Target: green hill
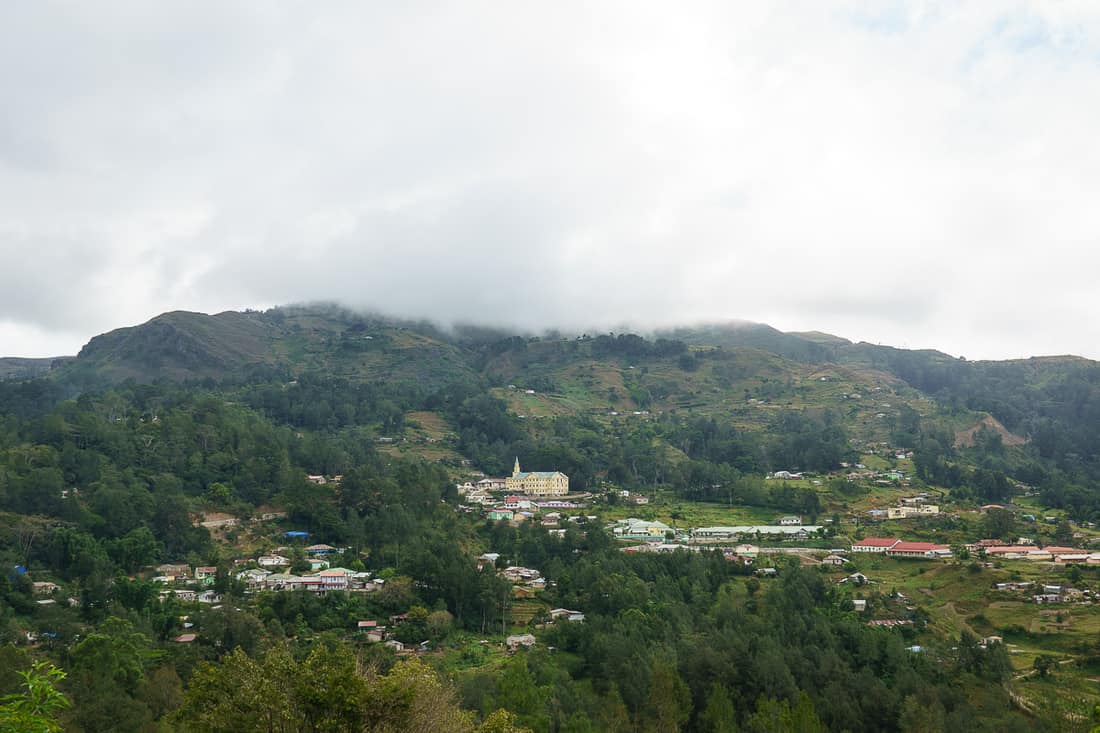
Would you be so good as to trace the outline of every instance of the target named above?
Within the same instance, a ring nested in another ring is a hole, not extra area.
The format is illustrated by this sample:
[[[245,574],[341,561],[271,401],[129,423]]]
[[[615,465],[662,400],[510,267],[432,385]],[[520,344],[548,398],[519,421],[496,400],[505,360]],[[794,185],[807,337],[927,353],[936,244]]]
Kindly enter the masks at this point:
[[[404,323],[378,317],[362,316],[331,306],[278,308],[264,312],[226,312],[213,315],[180,311],[163,314],[141,325],[118,329],[92,339],[75,358],[56,373],[56,379],[84,390],[131,379],[138,382],[239,379],[257,370],[296,376],[311,370],[353,379],[409,381],[433,385],[470,375],[471,371],[459,349],[432,332],[431,326]]]

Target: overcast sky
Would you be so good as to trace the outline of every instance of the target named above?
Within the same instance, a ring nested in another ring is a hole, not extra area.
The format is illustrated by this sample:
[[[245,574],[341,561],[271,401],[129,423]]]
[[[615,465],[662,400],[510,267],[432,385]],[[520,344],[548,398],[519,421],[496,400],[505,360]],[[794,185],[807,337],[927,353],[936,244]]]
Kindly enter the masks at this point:
[[[323,299],[405,315],[533,328],[638,326],[743,319],[982,359],[1071,352],[1100,359],[1100,2],[1057,2],[626,2],[282,3],[135,2],[4,3],[0,17],[0,355],[41,356],[74,353],[93,335],[177,308],[206,312]]]

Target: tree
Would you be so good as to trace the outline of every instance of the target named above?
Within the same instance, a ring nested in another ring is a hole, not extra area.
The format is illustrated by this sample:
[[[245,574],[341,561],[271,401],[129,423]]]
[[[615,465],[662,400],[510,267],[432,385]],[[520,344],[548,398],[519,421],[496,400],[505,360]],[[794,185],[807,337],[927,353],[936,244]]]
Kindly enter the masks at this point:
[[[69,700],[56,687],[67,676],[63,671],[46,662],[37,662],[28,670],[19,673],[23,680],[23,692],[10,695],[0,698],[0,730],[10,733],[60,733],[63,729],[57,718],[58,713],[70,706]]]
[[[942,704],[938,698],[924,699],[915,695],[911,695],[905,698],[901,708],[898,724],[902,733],[942,733],[945,729],[945,712]]]
[[[758,701],[755,711],[748,721],[748,730],[752,733],[826,733],[827,729],[817,716],[814,707],[805,691],[799,693],[796,705],[792,708],[787,700],[779,701],[773,698],[761,697]]]
[[[1045,678],[1049,676],[1052,670],[1056,668],[1057,661],[1054,657],[1040,653],[1035,659],[1033,663],[1033,668],[1040,678]]]
[[[193,730],[205,733],[293,733],[303,728],[303,716],[293,700],[297,679],[295,662],[285,649],[273,649],[261,663],[251,659],[242,649],[238,648],[221,660],[221,664],[203,663],[198,667],[186,690],[184,704],[177,716]]]
[[[651,673],[647,708],[648,718],[646,730],[655,733],[677,733],[690,717],[691,709],[690,691],[673,664],[663,660],[659,660],[654,663]]]
[[[706,700],[706,705],[700,717],[700,730],[704,733],[732,733],[737,730],[735,708],[726,687],[715,681],[709,689]]]
[[[369,680],[369,692],[367,696],[365,722],[362,733],[470,733],[473,729],[471,715],[458,707],[453,690],[442,683],[431,669],[416,659],[400,663],[387,675]]]

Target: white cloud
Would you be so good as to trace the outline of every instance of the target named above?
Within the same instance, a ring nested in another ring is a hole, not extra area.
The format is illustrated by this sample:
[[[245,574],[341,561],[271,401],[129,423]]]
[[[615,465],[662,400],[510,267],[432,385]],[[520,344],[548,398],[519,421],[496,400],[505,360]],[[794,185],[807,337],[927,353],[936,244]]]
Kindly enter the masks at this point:
[[[783,328],[829,330],[850,338],[941,349],[975,358],[1071,351],[1099,358],[1100,326],[1089,318],[1100,228],[1095,130],[1100,128],[1100,9],[1092,3],[1036,2],[1015,3],[696,3],[676,8],[650,3],[465,4],[378,7],[238,4],[150,11],[128,4],[61,7],[31,4],[8,10],[0,31],[0,259],[0,352],[31,355],[73,352],[92,334],[178,308],[207,310],[326,298],[416,316],[538,327],[676,323],[698,319],[755,318]]]

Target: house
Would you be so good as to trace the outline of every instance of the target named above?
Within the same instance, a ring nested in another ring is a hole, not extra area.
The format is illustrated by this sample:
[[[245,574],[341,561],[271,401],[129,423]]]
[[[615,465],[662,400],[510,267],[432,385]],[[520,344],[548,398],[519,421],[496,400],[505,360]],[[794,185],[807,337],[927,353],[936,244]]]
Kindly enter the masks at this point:
[[[476,487],[480,490],[485,491],[502,491],[506,489],[506,479],[502,478],[483,478],[476,483]]]
[[[386,646],[392,649],[396,652],[403,652],[405,647],[403,643],[399,641],[395,640],[390,640],[385,642],[385,646]]]
[[[861,540],[857,540],[851,547],[852,553],[884,553],[902,540],[895,538],[888,538],[868,537]]]
[[[256,590],[264,585],[268,576],[272,574],[270,571],[259,569],[248,569],[237,573],[236,578],[244,582],[248,585],[249,590]]]
[[[976,542],[966,544],[966,549],[972,553],[986,552],[991,547],[1003,546],[1007,543],[997,539],[983,539]]]
[[[342,568],[336,568],[321,571],[318,575],[321,582],[321,589],[323,592],[332,591],[346,591],[349,586],[349,571]]]
[[[189,577],[190,573],[190,566],[185,564],[163,564],[156,567],[157,572],[161,575],[185,579]]]
[[[535,505],[531,500],[520,496],[506,496],[504,502],[506,508],[514,510],[521,509],[532,509]]]
[[[548,496],[566,495],[569,491],[569,480],[567,476],[559,471],[545,472],[521,472],[518,457],[516,457],[512,476],[505,479],[507,491],[535,496]]]
[[[315,544],[305,548],[306,553],[311,556],[318,557],[322,557],[329,556],[337,552],[337,548],[331,546],[326,544]]]
[[[1046,561],[1051,560],[1052,556],[1049,551],[1032,546],[1026,545],[1001,545],[986,545],[983,549],[987,557],[1006,559],[1024,559]]]
[[[58,590],[61,587],[55,583],[46,581],[37,581],[32,583],[33,593],[36,594],[51,594]]]
[[[530,634],[520,634],[518,635],[511,635],[506,638],[506,646],[509,650],[514,651],[520,647],[529,648],[535,646],[536,640],[534,636]]]
[[[464,502],[468,504],[472,504],[484,506],[496,503],[496,500],[490,495],[488,493],[478,489],[477,491],[471,492],[465,495]]]
[[[540,509],[569,509],[582,508],[584,505],[569,501],[561,500],[548,500],[548,501],[535,502],[535,506]]]
[[[263,568],[269,568],[286,567],[291,564],[288,558],[275,554],[261,556],[257,559],[257,563]]]
[[[579,622],[585,620],[585,616],[582,612],[561,608],[557,608],[550,611],[551,620],[557,620],[564,619],[571,622]]]
[[[746,525],[742,526],[733,526],[703,527],[692,530],[692,541],[725,540],[755,537],[772,537],[788,539],[808,539],[823,528],[819,525],[790,526],[776,525]]]
[[[931,559],[937,559],[948,558],[952,556],[952,552],[948,546],[927,542],[916,542],[898,541],[884,553],[889,557]]]
[[[180,589],[173,592],[177,600],[184,602],[193,602],[196,598],[196,591],[184,589]]]
[[[500,556],[498,553],[485,553],[477,557],[477,568],[480,570],[487,566],[490,567],[495,567],[495,565]]]
[[[210,604],[220,603],[223,600],[221,595],[212,590],[206,590],[197,594],[196,599],[199,603]]]
[[[212,580],[216,577],[217,571],[217,567],[213,566],[204,566],[195,568],[195,579],[201,581]]]
[[[357,622],[357,630],[362,631],[366,631],[378,628],[378,622],[373,620],[361,620]]]
[[[509,580],[516,583],[528,581],[541,577],[541,572],[535,569],[518,566],[510,566],[501,571],[501,574]]]
[[[802,520],[800,516],[788,515],[779,518],[778,524],[782,526],[797,526],[802,524]]]
[[[851,574],[848,576],[839,580],[837,584],[851,583],[855,585],[865,585],[870,582],[866,575],[858,572]]]
[[[853,599],[853,609],[857,612],[865,612],[867,605],[867,601],[864,599]]]
[[[937,505],[926,504],[918,506],[906,506],[891,508],[887,509],[887,519],[901,519],[916,518],[928,516],[934,516],[939,514],[939,509]]]
[[[822,560],[822,564],[839,567],[842,566],[848,561],[844,557],[834,554],[830,554]]]
[[[172,641],[176,643],[190,643],[194,642],[198,635],[194,633],[185,633],[173,638]]]
[[[791,472],[784,470],[780,470],[769,475],[769,478],[785,480],[797,480],[803,477],[802,473],[795,472]]]
[[[514,518],[514,512],[509,509],[491,509],[487,515],[488,519],[494,521],[512,521]]]
[[[658,521],[650,522],[635,518],[630,518],[623,520],[618,520],[612,528],[613,535],[620,538],[629,539],[663,539],[672,529],[667,524]]]

